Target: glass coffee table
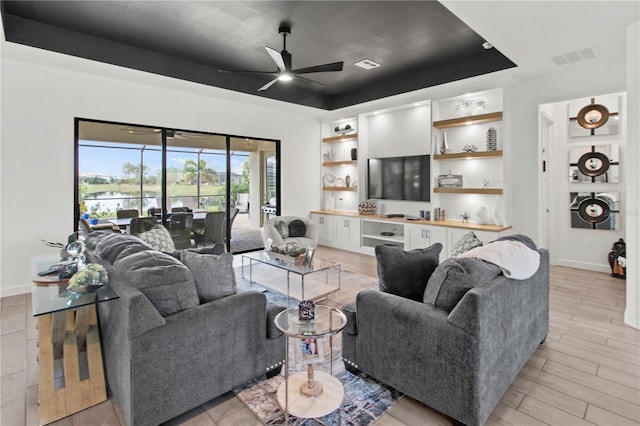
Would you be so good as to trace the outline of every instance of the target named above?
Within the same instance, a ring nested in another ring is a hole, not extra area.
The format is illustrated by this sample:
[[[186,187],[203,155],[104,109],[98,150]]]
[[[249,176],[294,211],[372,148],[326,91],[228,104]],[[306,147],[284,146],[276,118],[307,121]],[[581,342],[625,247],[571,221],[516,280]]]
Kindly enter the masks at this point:
[[[301,284],[301,300],[307,300],[305,297],[305,277],[311,274],[325,271],[325,285],[329,286],[329,271],[333,268],[337,269],[337,287],[332,287],[326,292],[314,295],[313,299],[316,300],[341,289],[341,265],[335,262],[319,259],[313,259],[311,265],[295,264],[295,258],[282,254],[264,250],[242,254],[242,278],[246,280],[245,273],[245,259],[249,260],[249,281],[253,285],[253,264],[256,262],[286,271],[286,275],[287,287],[286,291],[288,308],[290,301],[291,279],[290,275],[293,274],[300,276]],[[270,287],[275,291],[279,291]]]
[[[48,424],[102,402],[107,399],[99,331],[97,321],[96,304],[120,298],[117,294],[107,285],[94,292],[86,293],[75,293],[67,289],[69,280],[60,280],[55,276],[35,277],[32,295],[33,314],[38,320],[39,397],[39,412],[41,424]]]
[[[290,414],[300,418],[318,418],[329,414],[339,408],[344,396],[344,388],[342,384],[333,374],[333,336],[341,331],[346,326],[347,318],[340,309],[322,305],[314,305],[314,319],[310,321],[299,320],[299,311],[297,307],[284,310],[277,315],[274,320],[276,327],[286,335],[287,354],[285,361],[285,380],[279,387],[277,391],[277,399],[280,406],[285,412],[285,424],[288,424]],[[323,342],[325,338],[329,338],[329,373],[314,370],[313,365],[322,362],[324,358]],[[307,364],[307,370],[289,375],[290,360],[289,349],[292,341],[296,364]]]

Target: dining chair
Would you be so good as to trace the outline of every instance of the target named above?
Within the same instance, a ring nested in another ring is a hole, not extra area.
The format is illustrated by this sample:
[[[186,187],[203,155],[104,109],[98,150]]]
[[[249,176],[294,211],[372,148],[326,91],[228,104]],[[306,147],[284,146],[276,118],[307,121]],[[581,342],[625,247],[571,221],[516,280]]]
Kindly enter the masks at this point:
[[[161,215],[162,213],[162,208],[156,207],[152,207],[148,209],[147,210],[147,215],[151,217],[152,216]]]
[[[116,211],[117,217],[118,219],[127,218],[135,218],[139,216],[139,210],[137,209],[122,209]]]
[[[140,234],[151,230],[158,224],[156,216],[151,217],[136,217],[132,218],[129,228],[129,233],[132,235]]]
[[[172,207],[171,210],[172,213],[188,213],[190,209],[187,207]]]
[[[192,247],[191,234],[191,229],[193,222],[193,213],[173,213],[169,220],[169,232],[173,240],[175,248],[178,250],[184,249]]]
[[[194,233],[194,237],[195,241],[198,246],[210,246],[220,242],[225,243],[225,223],[226,211],[218,211],[216,212],[208,212],[205,217],[204,233],[200,234],[198,233]]]

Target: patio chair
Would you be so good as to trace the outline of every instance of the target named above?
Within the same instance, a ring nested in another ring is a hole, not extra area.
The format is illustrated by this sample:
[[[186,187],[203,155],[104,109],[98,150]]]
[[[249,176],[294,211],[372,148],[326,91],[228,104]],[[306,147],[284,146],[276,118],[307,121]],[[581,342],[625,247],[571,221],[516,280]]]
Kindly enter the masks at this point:
[[[173,240],[175,248],[179,250],[193,247],[192,246],[191,233],[191,229],[193,221],[193,213],[173,213],[169,220],[169,232]]]
[[[198,246],[210,246],[220,242],[225,243],[225,233],[226,229],[225,224],[226,211],[219,211],[217,212],[208,212],[205,217],[204,233],[194,233],[194,240]]]
[[[135,217],[131,219],[130,227],[129,232],[132,235],[140,234],[151,230],[158,224],[156,216],[151,217]]]
[[[120,232],[118,226],[108,223],[100,223],[95,225],[91,225],[86,219],[80,218],[78,224],[78,230],[83,237],[85,237],[90,233],[94,231],[105,230],[110,230],[114,232]]]
[[[127,218],[134,218],[139,217],[139,210],[137,209],[121,209],[123,210],[118,210],[116,211],[117,217],[118,219]]]
[[[172,207],[171,210],[172,213],[190,213],[191,211],[192,210],[188,207]]]
[[[162,208],[156,207],[152,207],[148,209],[147,210],[147,214],[150,218],[152,216],[161,215],[162,213]]]
[[[249,194],[247,193],[241,193],[237,194],[236,206],[239,210],[239,212],[243,213],[247,213],[249,210]]]

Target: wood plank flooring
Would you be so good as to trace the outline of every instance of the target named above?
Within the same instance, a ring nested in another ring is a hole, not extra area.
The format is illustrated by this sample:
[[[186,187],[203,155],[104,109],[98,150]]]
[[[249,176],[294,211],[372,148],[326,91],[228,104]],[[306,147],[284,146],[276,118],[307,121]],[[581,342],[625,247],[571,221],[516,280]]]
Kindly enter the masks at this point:
[[[550,332],[546,341],[534,354],[507,391],[489,419],[486,425],[596,425],[611,426],[640,424],[640,330],[624,325],[625,281],[613,278],[607,274],[555,266],[551,268],[550,293]],[[0,299],[0,366],[1,396],[0,426],[38,425],[39,421],[36,401],[38,384],[35,323],[31,314],[30,295],[22,295]],[[260,423],[234,395],[227,394],[169,422],[176,425],[260,425]],[[392,426],[451,425],[449,419],[411,398],[404,397],[387,411],[375,424]],[[315,256],[342,263],[343,269],[377,278],[375,257],[320,246]],[[53,424],[66,426],[95,425],[120,425],[112,404],[108,401]]]

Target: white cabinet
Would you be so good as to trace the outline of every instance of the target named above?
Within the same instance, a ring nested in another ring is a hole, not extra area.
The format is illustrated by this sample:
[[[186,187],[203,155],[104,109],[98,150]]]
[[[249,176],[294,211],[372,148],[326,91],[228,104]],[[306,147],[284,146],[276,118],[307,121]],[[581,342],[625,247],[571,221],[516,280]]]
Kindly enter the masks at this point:
[[[335,216],[331,215],[311,214],[311,220],[317,224],[318,228],[318,243],[322,245],[332,246],[334,242],[335,236],[335,231],[334,233],[335,225]]]
[[[426,248],[436,243],[441,243],[443,246],[440,256],[440,261],[444,260],[447,256],[446,248],[447,246],[447,228],[443,227],[408,224],[405,227],[405,250],[409,250],[421,248]]]
[[[346,249],[347,250],[357,250],[360,246],[360,219],[351,217],[339,216],[335,216],[335,242],[337,247]]]
[[[360,218],[354,217],[312,213],[310,217],[318,226],[318,244],[339,248],[347,250],[358,250],[360,245]]]

